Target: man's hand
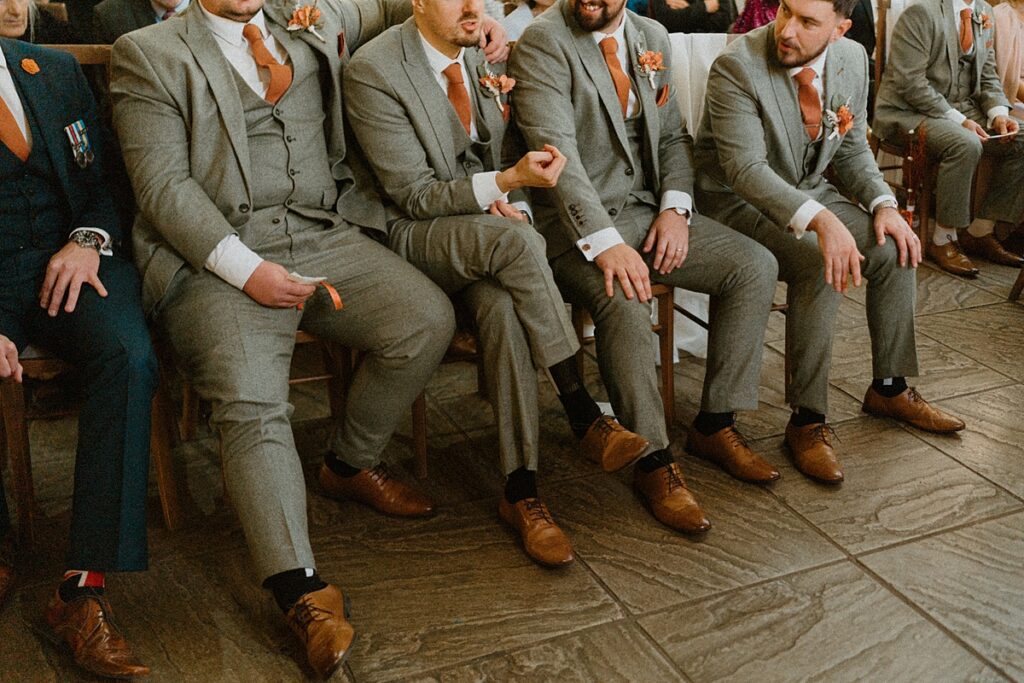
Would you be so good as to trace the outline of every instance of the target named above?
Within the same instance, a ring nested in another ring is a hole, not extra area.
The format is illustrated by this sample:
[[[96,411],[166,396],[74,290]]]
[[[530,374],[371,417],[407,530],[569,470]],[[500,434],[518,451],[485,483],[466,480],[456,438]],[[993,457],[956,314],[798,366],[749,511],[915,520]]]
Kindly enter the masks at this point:
[[[496,20],[488,16],[483,16],[481,20],[481,31],[480,46],[484,51],[485,58],[490,63],[498,63],[506,61],[510,52],[506,32],[503,26]]]
[[[555,147],[551,145],[545,145],[542,151],[533,151],[526,154],[512,167],[499,173],[495,179],[499,190],[506,193],[524,187],[551,188],[555,186],[567,161],[566,157]]]
[[[854,286],[860,286],[861,282],[860,262],[864,259],[857,248],[854,238],[836,215],[827,209],[822,209],[814,216],[807,229],[816,233],[824,265],[825,281],[841,294],[847,290],[847,275],[852,273]]]
[[[877,210],[874,216],[874,227],[878,244],[881,246],[885,244],[886,234],[892,236],[898,248],[900,265],[906,268],[908,261],[911,267],[916,268],[922,259],[922,247],[918,237],[896,209],[888,206]]]
[[[529,219],[527,215],[509,203],[502,200],[497,200],[491,204],[488,210],[489,213],[496,216],[500,216],[523,222],[529,223]]]
[[[666,0],[666,4],[670,9],[677,10],[681,10],[685,9],[689,7],[689,2],[686,0]]]
[[[66,294],[65,312],[71,313],[75,310],[83,283],[94,287],[101,297],[107,297],[107,291],[98,277],[100,255],[96,249],[87,246],[83,247],[73,242],[69,242],[51,258],[46,269],[44,281],[39,296],[40,306],[46,309],[51,317],[56,317]]]
[[[655,270],[662,274],[667,274],[682,264],[688,253],[688,218],[679,214],[673,210],[669,209],[659,213],[652,223],[642,249],[645,254],[656,248],[655,255],[652,265]]]
[[[23,368],[19,361],[17,348],[15,344],[5,336],[0,335],[0,378],[7,378],[13,376],[16,382],[22,383]]]
[[[1019,124],[1014,118],[1006,116],[997,116],[993,121],[993,127],[997,134],[1002,135],[1019,132]],[[1013,141],[1014,137],[1007,137],[999,140],[1002,145]]]
[[[618,244],[603,251],[595,258],[595,262],[602,270],[604,274],[606,287],[606,293],[609,298],[614,297],[614,281],[618,279],[626,298],[632,300],[635,292],[641,302],[646,302],[652,298],[648,267],[639,253],[634,249],[625,244]]]
[[[264,306],[275,308],[291,308],[303,303],[314,293],[316,286],[298,283],[289,279],[287,270],[281,265],[264,260],[255,270],[243,286],[243,291],[254,300]]]
[[[963,121],[961,126],[974,133],[983,141],[988,141],[989,135],[982,126],[971,119],[969,117]]]

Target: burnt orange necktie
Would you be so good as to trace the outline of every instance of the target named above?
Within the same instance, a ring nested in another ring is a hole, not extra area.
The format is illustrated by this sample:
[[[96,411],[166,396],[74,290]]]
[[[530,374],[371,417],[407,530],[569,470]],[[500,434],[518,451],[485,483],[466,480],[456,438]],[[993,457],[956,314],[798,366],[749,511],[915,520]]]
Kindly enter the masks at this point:
[[[820,130],[822,117],[821,104],[817,90],[812,83],[817,73],[811,68],[807,66],[794,76],[798,84],[798,98],[804,126],[808,136],[812,141],[817,139]]]
[[[973,46],[972,9],[965,8],[960,11],[960,31],[959,40],[962,53],[966,54],[970,52]]]
[[[11,150],[10,151],[22,161],[26,161],[30,152],[30,147],[11,111],[2,97],[0,97],[0,141]]]
[[[272,55],[266,46],[263,37],[259,28],[252,24],[246,24],[243,28],[243,35],[250,45],[256,63],[259,67],[268,69],[270,74],[270,80],[267,91],[264,97],[270,104],[275,104],[291,84],[292,78],[292,70],[290,66],[279,63]]]
[[[464,83],[462,68],[459,62],[454,62],[442,71],[448,82],[447,95],[459,118],[467,134],[471,132],[471,106],[468,93]]]
[[[604,56],[611,77],[615,86],[617,96],[621,106],[623,117],[627,115],[629,93],[631,87],[629,78],[623,70],[617,55],[618,45],[617,41],[614,37],[610,36],[599,41],[599,46]]]

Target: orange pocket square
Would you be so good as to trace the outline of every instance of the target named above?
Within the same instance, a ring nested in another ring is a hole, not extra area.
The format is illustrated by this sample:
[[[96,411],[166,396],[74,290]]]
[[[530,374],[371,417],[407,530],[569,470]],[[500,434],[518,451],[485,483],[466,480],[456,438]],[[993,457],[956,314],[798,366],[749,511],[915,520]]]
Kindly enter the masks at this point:
[[[502,117],[505,122],[508,122],[510,117],[510,105],[507,103],[502,106]]]
[[[669,93],[670,89],[668,85],[663,85],[659,90],[657,94],[656,101],[656,106],[661,107],[665,105],[669,98]]]

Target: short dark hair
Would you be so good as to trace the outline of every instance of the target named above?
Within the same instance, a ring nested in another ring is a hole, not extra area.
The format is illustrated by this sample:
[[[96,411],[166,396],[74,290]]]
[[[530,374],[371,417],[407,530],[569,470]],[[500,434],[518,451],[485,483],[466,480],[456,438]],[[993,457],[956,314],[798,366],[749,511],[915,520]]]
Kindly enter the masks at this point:
[[[850,18],[855,7],[859,0],[831,0],[836,13],[844,18]]]

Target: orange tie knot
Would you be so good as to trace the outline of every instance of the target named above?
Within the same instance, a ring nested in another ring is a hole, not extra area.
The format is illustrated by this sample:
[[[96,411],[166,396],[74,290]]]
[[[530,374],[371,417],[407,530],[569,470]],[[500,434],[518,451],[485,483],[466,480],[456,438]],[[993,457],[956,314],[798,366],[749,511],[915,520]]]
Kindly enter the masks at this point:
[[[610,36],[603,39],[599,42],[599,46],[605,56],[616,56],[618,49],[618,45],[617,41],[614,37]]]
[[[259,28],[253,24],[246,24],[243,28],[242,32],[243,36],[252,47],[258,42],[263,43],[263,37]]]
[[[461,65],[457,62],[454,62],[447,67],[442,72],[450,84],[457,85],[462,85],[464,82]]]
[[[811,67],[806,67],[796,74],[795,79],[800,86],[808,86],[812,84],[816,76],[816,72]]]

